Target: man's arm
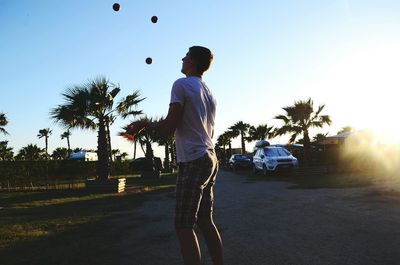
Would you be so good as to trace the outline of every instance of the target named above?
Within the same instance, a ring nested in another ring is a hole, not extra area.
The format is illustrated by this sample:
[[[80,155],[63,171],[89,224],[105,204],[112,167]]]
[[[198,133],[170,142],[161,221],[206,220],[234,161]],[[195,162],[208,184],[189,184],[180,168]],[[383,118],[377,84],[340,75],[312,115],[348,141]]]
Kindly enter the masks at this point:
[[[178,103],[171,103],[169,107],[168,113],[166,118],[158,122],[151,122],[143,120],[142,121],[138,121],[131,123],[128,127],[127,133],[132,134],[130,135],[135,135],[142,130],[146,128],[156,130],[164,134],[173,134],[179,123],[182,117],[183,107]]]
[[[166,118],[158,122],[148,123],[147,128],[153,129],[161,132],[168,135],[174,133],[182,117],[183,109],[183,107],[178,103],[171,103],[169,107],[168,113]]]

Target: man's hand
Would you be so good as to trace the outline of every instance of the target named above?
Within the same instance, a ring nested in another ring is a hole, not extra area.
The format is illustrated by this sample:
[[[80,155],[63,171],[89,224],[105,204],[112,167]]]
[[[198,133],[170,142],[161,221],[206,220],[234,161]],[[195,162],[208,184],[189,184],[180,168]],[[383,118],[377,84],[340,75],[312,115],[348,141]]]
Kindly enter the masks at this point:
[[[141,121],[136,121],[129,124],[126,133],[127,133],[134,136],[144,129],[147,125],[148,127],[148,122],[143,120],[139,120]]]
[[[118,134],[120,135],[127,139],[131,141],[135,141],[135,136],[146,127],[149,125],[149,122],[144,120],[139,120],[141,121],[137,121],[133,122],[127,126],[125,132],[122,132]]]

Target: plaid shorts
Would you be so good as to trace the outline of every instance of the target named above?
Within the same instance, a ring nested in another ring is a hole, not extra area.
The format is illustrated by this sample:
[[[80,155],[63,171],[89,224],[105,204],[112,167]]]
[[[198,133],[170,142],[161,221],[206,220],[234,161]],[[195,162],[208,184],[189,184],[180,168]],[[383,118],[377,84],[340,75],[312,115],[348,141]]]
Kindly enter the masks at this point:
[[[214,199],[213,192],[213,186],[214,186],[218,169],[218,163],[217,158],[213,150],[208,150],[208,152],[203,156],[195,160],[187,162],[179,163],[179,169],[176,184],[176,198],[175,221],[175,228],[194,228],[197,221],[203,217],[208,217],[209,219],[212,215]]]

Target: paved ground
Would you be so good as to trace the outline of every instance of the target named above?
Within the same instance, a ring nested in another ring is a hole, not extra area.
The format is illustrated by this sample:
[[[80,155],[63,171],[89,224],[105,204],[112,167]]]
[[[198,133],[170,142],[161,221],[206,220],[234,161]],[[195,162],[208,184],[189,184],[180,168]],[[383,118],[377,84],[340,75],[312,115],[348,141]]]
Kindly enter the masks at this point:
[[[400,264],[400,195],[392,189],[400,190],[400,182],[383,183],[371,187],[347,189],[288,189],[292,184],[283,182],[249,181],[243,177],[229,172],[220,171],[216,188],[216,199],[215,220],[221,231],[225,249],[226,265],[241,265],[288,264],[309,265],[338,264],[381,265]],[[121,264],[150,265],[167,265],[182,264],[177,242],[173,228],[174,193],[170,192],[160,193],[145,202],[142,206],[124,214],[114,223],[126,233],[121,244]],[[203,249],[204,264],[212,264],[202,238],[200,237]]]

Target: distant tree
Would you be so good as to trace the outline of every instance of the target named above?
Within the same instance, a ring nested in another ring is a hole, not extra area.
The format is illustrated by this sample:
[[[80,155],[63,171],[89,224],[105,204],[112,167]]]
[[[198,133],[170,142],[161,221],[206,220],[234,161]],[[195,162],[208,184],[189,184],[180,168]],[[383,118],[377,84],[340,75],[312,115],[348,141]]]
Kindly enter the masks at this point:
[[[7,134],[9,133],[3,128],[8,124],[8,121],[4,113],[0,113],[0,133],[2,133],[6,135]]]
[[[222,134],[218,136],[217,141],[215,147],[221,151],[221,157],[218,159],[220,160],[225,164],[227,161],[228,154],[227,153],[226,148],[228,145],[228,149],[231,143],[231,141],[228,137],[226,133],[222,133]]]
[[[78,148],[78,147],[74,149],[73,152],[74,153],[78,153],[84,150],[82,148]]]
[[[53,152],[51,156],[54,160],[66,160],[68,158],[69,154],[69,150],[67,148],[63,148],[59,147],[60,148],[56,148]]]
[[[171,151],[171,146],[174,145],[174,139],[173,135],[157,134],[153,135],[157,138],[155,140],[160,146],[164,146],[164,154],[165,158],[164,159],[164,169],[169,172],[172,168],[171,165],[173,153]],[[156,121],[159,121],[163,119],[164,118],[161,118]]]
[[[250,134],[249,135],[248,139],[251,141],[263,140],[268,139],[274,136],[274,127],[272,126],[269,127],[267,124],[261,124],[256,127],[252,126],[250,126],[248,134]]]
[[[152,146],[153,143],[159,138],[159,134],[157,134],[157,132],[153,130],[148,130],[144,129],[136,135],[136,137],[146,158],[153,158],[154,156],[154,152]],[[149,120],[151,121],[149,122],[153,122],[152,118],[145,117],[142,119]]]
[[[66,129],[77,127],[87,129],[97,130],[98,134],[97,140],[98,145],[97,149],[98,159],[98,179],[106,181],[109,177],[109,151],[110,149],[108,133],[112,115],[118,116],[124,118],[129,116],[141,114],[141,111],[133,110],[136,105],[144,99],[140,97],[138,90],[124,98],[114,107],[115,99],[121,89],[117,86],[111,83],[105,77],[100,77],[81,86],[76,86],[67,90],[63,95],[66,103],[51,110],[50,116],[57,122],[60,122]]]
[[[229,158],[232,154],[232,140],[237,136],[235,132],[232,130],[229,129],[227,130],[223,133],[227,139],[228,143],[228,150],[227,155]]]
[[[137,104],[141,102],[145,98],[140,98],[140,95],[138,91],[135,91],[133,94],[126,97],[126,101],[130,102],[131,105],[135,107],[137,106]],[[125,113],[121,115],[123,119],[125,119],[129,117],[133,117],[133,118],[139,115],[143,114],[142,111],[139,110],[139,111],[135,109],[128,113]],[[136,159],[137,148],[138,140],[139,139],[135,138],[133,140],[134,148],[133,159]]]
[[[223,156],[224,157],[220,158],[221,162],[225,164],[229,158],[232,154],[232,139],[236,138],[237,136],[237,134],[233,131],[229,129],[228,129],[220,135],[217,139],[216,147],[222,151],[223,152]]]
[[[1,161],[12,160],[14,156],[14,154],[12,150],[14,148],[8,147],[8,141],[0,141],[0,159]]]
[[[315,143],[319,143],[325,139],[327,137],[328,133],[322,134],[324,133],[319,133],[313,137],[313,141],[311,142]]]
[[[120,150],[118,149],[115,149],[111,150],[111,152],[113,161],[116,161],[116,155],[120,153]]]
[[[347,126],[343,127],[339,132],[338,130],[337,134],[347,133],[350,133],[354,131],[354,128],[350,126]]]
[[[39,160],[44,157],[42,156],[45,154],[45,150],[40,148],[35,144],[28,144],[28,145],[20,149],[16,157],[16,160],[23,160],[34,161]]]
[[[304,165],[308,167],[310,155],[310,146],[309,129],[314,127],[321,128],[326,124],[329,125],[331,124],[331,118],[327,115],[321,115],[322,110],[324,109],[325,105],[320,105],[315,112],[313,102],[310,97],[307,101],[295,101],[294,105],[285,107],[283,109],[286,113],[283,115],[277,115],[275,118],[283,121],[284,123],[281,127],[276,129],[276,136],[288,134],[288,133],[292,134],[289,142],[293,143],[299,135],[303,134],[304,156]]]
[[[39,139],[44,137],[45,139],[45,153],[47,157],[48,153],[48,139],[52,132],[53,131],[48,128],[44,128],[44,129],[39,130],[39,134],[37,136]]]
[[[240,121],[236,123],[233,126],[229,127],[229,131],[230,129],[234,135],[239,136],[240,134],[241,140],[241,148],[242,154],[246,154],[245,143],[248,131],[250,127],[250,124],[245,123],[242,121]]]
[[[128,153],[124,152],[121,154],[120,155],[121,159],[124,160],[125,160],[128,155]]]
[[[70,139],[71,133],[69,129],[67,131],[63,132],[60,136],[62,140],[65,139],[67,140],[68,151],[70,151],[71,150],[70,145]]]

